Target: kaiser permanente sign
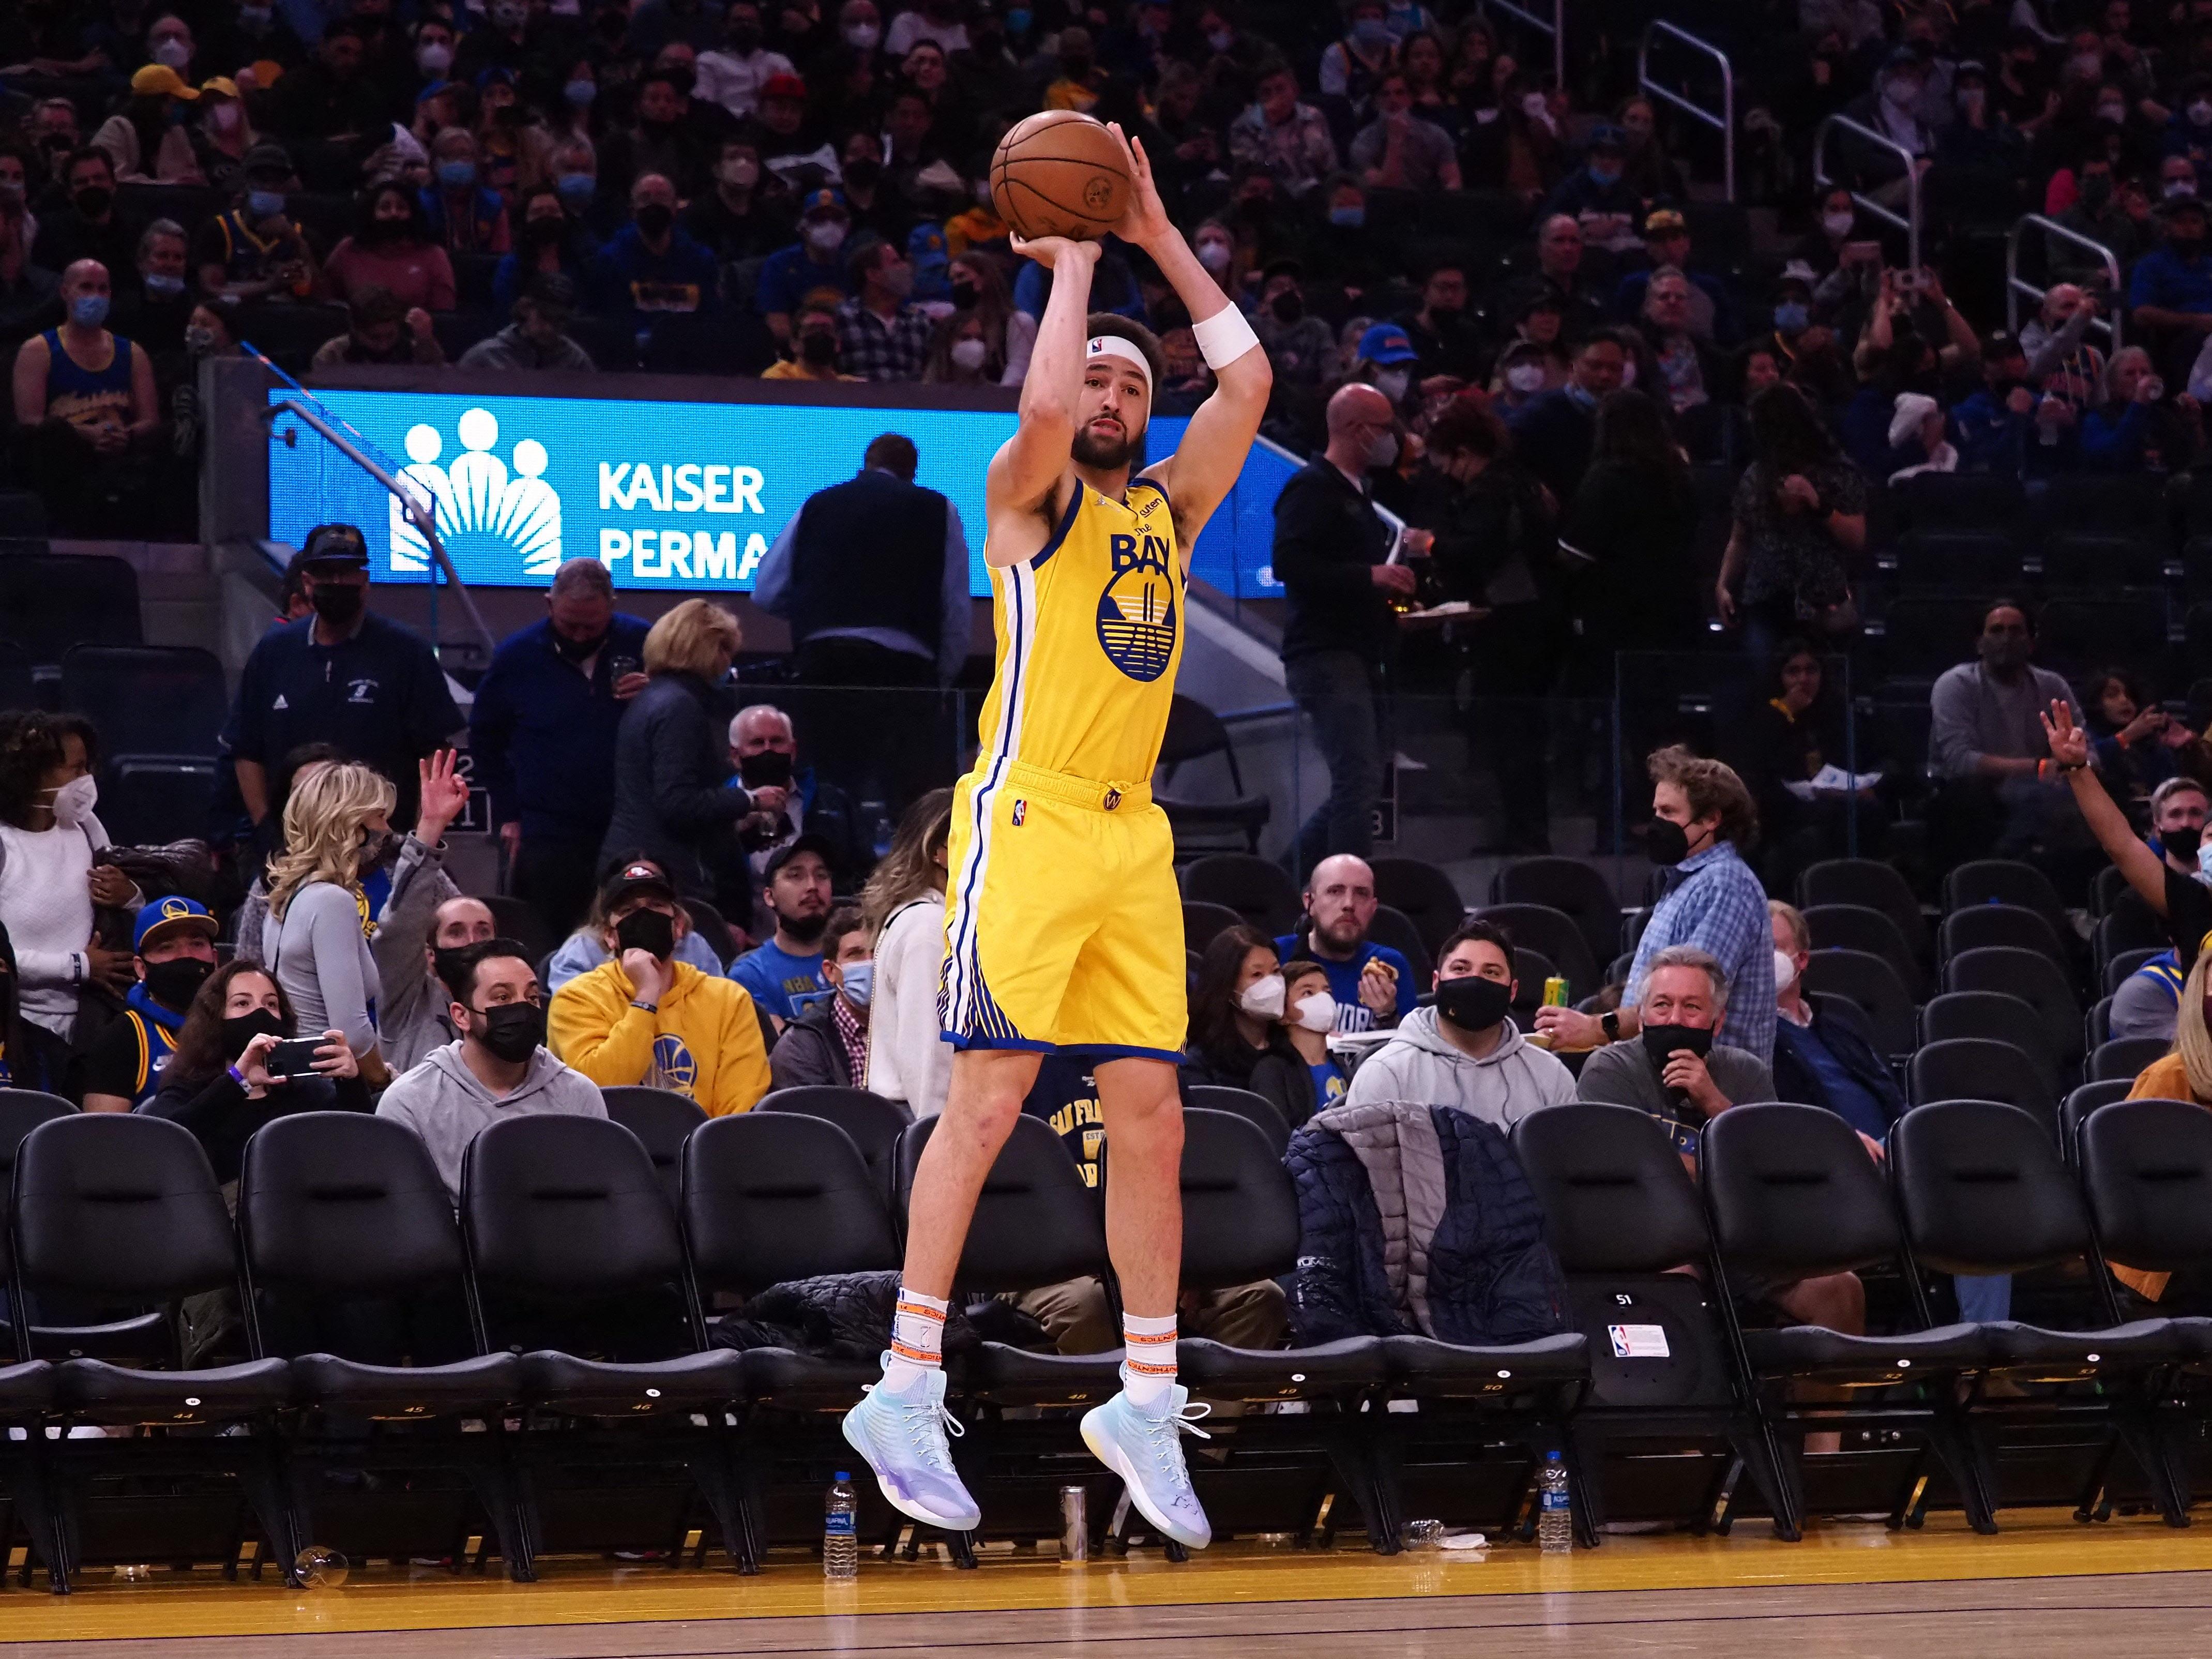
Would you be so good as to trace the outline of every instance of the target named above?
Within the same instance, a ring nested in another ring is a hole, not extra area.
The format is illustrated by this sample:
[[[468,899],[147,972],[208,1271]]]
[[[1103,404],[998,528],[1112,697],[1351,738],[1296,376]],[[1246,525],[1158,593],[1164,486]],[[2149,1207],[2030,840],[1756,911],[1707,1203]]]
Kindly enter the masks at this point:
[[[622,587],[747,591],[771,543],[812,493],[854,476],[868,441],[886,431],[907,434],[920,450],[919,483],[951,499],[969,533],[971,592],[989,593],[982,557],[984,470],[1017,423],[1010,410],[908,405],[661,401],[606,397],[503,396],[347,387],[317,389],[316,396],[391,459],[409,488],[434,509],[443,540],[465,583],[542,586],[563,558],[597,556]],[[276,434],[297,428],[297,442],[270,445],[270,535],[298,545],[313,524],[340,519],[363,527],[376,580],[428,581],[432,559],[420,532],[384,489],[297,421],[278,416]],[[1237,493],[1202,537],[1196,574],[1224,592],[1253,598],[1281,592],[1267,572],[1274,498],[1297,464],[1280,452],[1261,447],[1248,463]],[[1188,422],[1164,416],[1154,422],[1147,452],[1155,458],[1172,452]]]

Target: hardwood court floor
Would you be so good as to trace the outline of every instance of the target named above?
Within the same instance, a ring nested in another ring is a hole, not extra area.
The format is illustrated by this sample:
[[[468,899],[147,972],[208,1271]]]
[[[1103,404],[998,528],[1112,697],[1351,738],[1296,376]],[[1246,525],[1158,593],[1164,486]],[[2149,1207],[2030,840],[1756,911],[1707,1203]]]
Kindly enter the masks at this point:
[[[343,1589],[308,1592],[161,1571],[134,1583],[88,1571],[69,1599],[12,1588],[0,1593],[0,1659],[83,1659],[89,1641],[100,1659],[691,1659],[728,1654],[896,1653],[902,1659],[1032,1654],[1059,1659],[1250,1659],[1259,1641],[1267,1659],[1437,1659],[1528,1654],[1712,1655],[1789,1644],[1792,1659],[1929,1653],[2027,1659],[2093,1650],[2202,1652],[2212,1627],[2212,1532],[2129,1519],[2087,1528],[2053,1511],[2008,1515],[2002,1536],[1976,1538],[1954,1516],[1935,1517],[1922,1534],[1892,1535],[1877,1525],[1824,1526],[1792,1547],[1752,1527],[1729,1539],[1620,1536],[1562,1561],[1517,1545],[1470,1557],[1429,1553],[1382,1561],[1350,1545],[1323,1553],[1231,1544],[1178,1568],[1152,1556],[1062,1569],[1052,1559],[993,1554],[972,1574],[936,1561],[865,1563],[858,1585],[824,1586],[811,1559],[780,1558],[752,1581],[731,1573],[553,1560],[533,1586],[428,1571],[357,1572]]]

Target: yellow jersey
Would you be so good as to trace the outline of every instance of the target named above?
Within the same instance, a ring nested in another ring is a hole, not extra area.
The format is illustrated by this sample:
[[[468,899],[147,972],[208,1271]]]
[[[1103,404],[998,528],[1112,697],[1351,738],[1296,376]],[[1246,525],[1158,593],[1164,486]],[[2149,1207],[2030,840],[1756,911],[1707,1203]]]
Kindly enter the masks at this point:
[[[1182,643],[1181,623],[1186,579],[1166,491],[1150,479],[1132,478],[1124,501],[1112,501],[1080,481],[1052,537],[1033,558],[993,570],[996,672],[981,715],[979,773],[1007,761],[1110,785],[1146,784],[1152,775],[1165,732]]]

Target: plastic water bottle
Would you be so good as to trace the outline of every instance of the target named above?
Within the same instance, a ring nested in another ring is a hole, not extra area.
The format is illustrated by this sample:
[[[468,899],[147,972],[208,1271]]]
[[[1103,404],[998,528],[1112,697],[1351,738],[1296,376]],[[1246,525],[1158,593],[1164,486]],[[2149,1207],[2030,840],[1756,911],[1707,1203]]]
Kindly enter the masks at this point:
[[[823,1557],[825,1581],[850,1581],[858,1577],[858,1554],[856,1528],[857,1501],[849,1471],[838,1471],[826,1495]]]
[[[1539,1504],[1538,1541],[1541,1554],[1568,1554],[1573,1548],[1573,1527],[1568,1474],[1559,1449],[1549,1450],[1538,1478]]]

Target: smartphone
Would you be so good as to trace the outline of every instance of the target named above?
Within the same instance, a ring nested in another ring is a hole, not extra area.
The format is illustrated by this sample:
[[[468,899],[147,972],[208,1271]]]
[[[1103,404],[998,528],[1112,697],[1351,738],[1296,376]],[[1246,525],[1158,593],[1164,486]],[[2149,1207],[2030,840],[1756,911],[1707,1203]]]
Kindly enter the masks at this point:
[[[318,1049],[325,1045],[321,1036],[281,1040],[270,1050],[264,1062],[265,1067],[271,1076],[292,1079],[318,1075],[313,1064]]]
[[[745,789],[750,791],[770,787],[788,788],[792,781],[793,771],[791,757],[787,753],[772,750],[766,750],[742,757],[739,765],[740,781]]]

